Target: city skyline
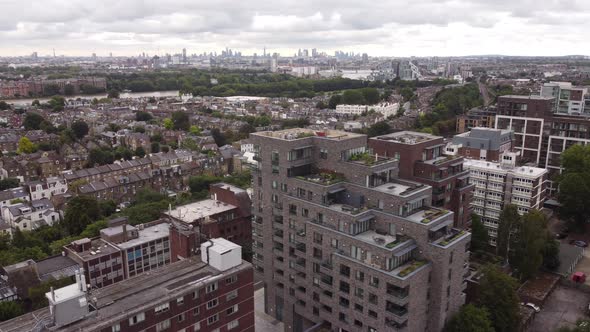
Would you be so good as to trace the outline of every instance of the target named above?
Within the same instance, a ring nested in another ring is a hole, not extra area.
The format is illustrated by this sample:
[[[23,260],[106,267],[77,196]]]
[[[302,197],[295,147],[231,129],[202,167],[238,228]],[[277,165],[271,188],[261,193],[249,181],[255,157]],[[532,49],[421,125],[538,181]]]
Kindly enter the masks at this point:
[[[590,12],[583,7],[582,1],[575,1],[566,7],[552,1],[497,1],[490,3],[481,0],[436,2],[432,1],[415,1],[409,4],[398,1],[390,1],[365,7],[356,2],[302,2],[284,1],[269,3],[259,2],[237,3],[230,1],[210,3],[175,0],[164,3],[148,1],[106,1],[99,5],[80,1],[27,1],[23,11],[23,3],[10,0],[0,4],[6,18],[0,25],[0,37],[5,43],[0,49],[0,56],[22,56],[37,52],[41,55],[58,54],[77,56],[102,55],[129,56],[144,52],[150,54],[175,53],[185,47],[189,54],[218,51],[227,47],[238,50],[244,54],[261,53],[264,45],[268,51],[290,56],[300,48],[316,48],[331,54],[336,50],[365,52],[373,56],[458,56],[487,54],[552,56],[590,54],[590,46],[583,42],[580,25],[590,18]]]

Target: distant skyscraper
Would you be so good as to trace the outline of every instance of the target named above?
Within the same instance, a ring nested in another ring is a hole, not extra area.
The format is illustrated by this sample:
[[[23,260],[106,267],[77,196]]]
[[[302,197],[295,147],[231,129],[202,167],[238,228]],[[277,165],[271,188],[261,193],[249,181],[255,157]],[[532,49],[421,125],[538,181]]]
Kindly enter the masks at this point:
[[[266,47],[264,47],[263,50],[263,57],[266,57]]]
[[[182,59],[183,63],[186,63],[187,61],[186,48],[183,48],[182,53]]]

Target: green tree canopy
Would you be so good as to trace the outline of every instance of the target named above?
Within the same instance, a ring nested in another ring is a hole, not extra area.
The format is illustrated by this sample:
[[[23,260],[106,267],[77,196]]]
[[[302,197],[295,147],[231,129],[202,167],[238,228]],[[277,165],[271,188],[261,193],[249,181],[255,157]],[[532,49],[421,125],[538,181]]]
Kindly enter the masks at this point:
[[[459,312],[452,316],[445,327],[444,332],[495,332],[490,319],[489,314],[486,309],[477,307],[471,304],[468,304],[461,308]]]
[[[150,113],[143,111],[138,111],[135,113],[135,117],[136,121],[148,121],[152,119],[153,119],[153,117]]]
[[[173,112],[171,117],[173,124],[173,129],[177,130],[181,130],[188,131],[190,127],[190,122],[189,117],[187,113],[182,111],[175,111],[177,112]]]
[[[471,251],[476,252],[474,251],[485,250],[488,246],[488,232],[484,225],[481,221],[481,219],[477,214],[472,214],[471,233],[472,231],[471,247]]]
[[[24,136],[19,139],[18,148],[18,153],[24,153],[26,154],[35,152],[37,150],[37,146],[33,143],[32,143],[28,137]]]
[[[587,198],[590,197],[590,145],[583,146],[577,144],[570,147],[560,155],[561,161],[561,165],[564,169],[558,181],[559,186],[558,199],[561,205],[558,211],[559,215],[577,230],[583,230],[590,217],[590,205]]]
[[[506,204],[500,214],[496,245],[497,254],[502,257],[506,258],[508,253],[509,245],[509,241],[513,241],[510,234],[516,230],[519,225],[520,217],[517,206],[513,204]]]
[[[81,120],[76,120],[78,121],[73,122],[71,126],[71,128],[74,134],[77,139],[81,139],[87,135],[89,131],[89,127],[87,123]]]
[[[516,292],[518,285],[515,279],[504,273],[497,266],[489,265],[483,269],[483,274],[478,287],[478,304],[489,312],[491,321],[495,331],[512,332],[518,331],[520,319],[519,314],[519,299]]]
[[[88,225],[101,218],[101,211],[98,203],[95,198],[87,196],[77,196],[69,200],[66,208],[63,222],[63,226],[69,235],[76,235],[82,232],[86,227]]]
[[[368,128],[367,133],[368,137],[373,137],[387,134],[391,132],[391,128],[389,124],[385,121],[380,121]]]
[[[41,124],[46,121],[44,117],[37,113],[31,112],[27,112],[23,121],[23,126],[24,126],[26,130],[37,130],[41,128]]]

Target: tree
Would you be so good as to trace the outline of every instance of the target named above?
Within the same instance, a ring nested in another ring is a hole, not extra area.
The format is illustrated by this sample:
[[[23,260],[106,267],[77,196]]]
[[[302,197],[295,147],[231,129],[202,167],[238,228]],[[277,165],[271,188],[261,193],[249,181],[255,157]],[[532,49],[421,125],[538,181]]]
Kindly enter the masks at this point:
[[[169,130],[173,129],[174,124],[171,118],[166,118],[163,120],[163,124],[165,128]]]
[[[35,152],[37,150],[37,146],[33,143],[32,143],[28,137],[24,136],[19,139],[18,148],[17,152],[20,153],[24,153],[26,154]]]
[[[40,101],[37,99],[36,99],[32,102],[31,106],[34,107],[40,107],[41,105]]]
[[[561,205],[558,211],[560,217],[568,222],[574,229],[582,231],[589,220],[590,212],[590,204],[588,204],[588,197],[590,197],[590,145],[583,146],[577,144],[570,147],[560,155],[561,166],[565,169],[558,180],[559,187],[558,198]]]
[[[145,127],[141,126],[137,126],[133,128],[133,131],[139,133],[145,133]]]
[[[189,130],[191,134],[198,136],[201,135],[201,130],[198,126],[194,125],[191,125]]]
[[[41,124],[46,121],[40,114],[31,112],[30,113],[28,112],[25,116],[23,123],[24,126],[26,130],[36,130],[40,129]]]
[[[108,91],[107,98],[112,99],[118,99],[120,96],[120,94],[118,90],[112,89]]]
[[[471,244],[471,251],[474,252],[478,251],[483,250],[488,247],[488,232],[484,225],[481,221],[481,219],[477,214],[472,214],[472,218],[471,231],[472,235]]]
[[[2,191],[4,190],[18,187],[20,184],[20,180],[17,178],[8,178],[0,180],[0,191]]]
[[[557,269],[560,265],[559,253],[560,247],[560,243],[552,238],[551,238],[549,234],[543,249],[543,267],[549,270],[553,271]]]
[[[227,144],[227,140],[226,136],[222,133],[220,131],[218,128],[213,128],[211,131],[211,135],[213,138],[215,142],[219,147],[223,146]]]
[[[327,107],[326,103],[323,101],[318,101],[316,104],[316,108],[321,110],[322,109],[326,109]]]
[[[365,100],[366,105],[371,105],[379,103],[380,99],[380,95],[378,90],[375,88],[365,88],[361,89],[361,91]]]
[[[407,102],[411,100],[414,96],[414,91],[411,89],[413,88],[405,87],[400,90],[401,97],[402,96],[404,101]]]
[[[19,316],[24,314],[24,310],[22,306],[18,303],[14,301],[8,301],[4,302],[0,302],[0,321],[5,321]]]
[[[497,234],[496,250],[498,255],[505,258],[507,257],[511,239],[511,232],[514,232],[519,225],[520,217],[517,206],[513,204],[505,205],[499,216],[499,222]]]
[[[91,223],[97,220],[101,217],[101,211],[98,202],[95,198],[88,196],[76,196],[69,201],[65,210],[64,219],[62,223],[64,228],[69,235],[78,235]]]
[[[140,146],[138,146],[135,150],[135,155],[141,158],[145,157],[146,153],[144,148]]]
[[[0,101],[0,110],[6,110],[10,109],[10,105],[5,101]]]
[[[81,139],[87,135],[89,131],[89,127],[87,123],[81,120],[79,120],[72,123],[71,128],[74,134],[77,139]]]
[[[173,112],[171,117],[173,124],[173,129],[177,130],[181,130],[188,131],[190,127],[190,122],[188,114],[184,112],[180,111],[175,111],[177,112]]]
[[[337,105],[342,103],[342,96],[338,94],[336,95],[334,95],[329,99],[328,106],[331,109],[335,109]]]
[[[460,311],[451,317],[445,327],[444,332],[494,332],[488,311],[483,308],[479,308],[471,304],[469,304],[462,307]]]
[[[98,203],[101,216],[106,217],[107,217],[111,215],[116,212],[117,205],[115,201],[111,200],[107,200],[105,201],[101,201]]]
[[[518,233],[514,235],[515,239],[514,244],[510,249],[512,250],[510,263],[516,270],[520,276],[521,280],[526,280],[535,275],[543,263],[543,250],[548,237],[546,217],[538,210],[532,210],[521,217],[520,225],[518,228]]]
[[[390,125],[385,121],[381,121],[377,123],[368,128],[367,133],[368,137],[373,137],[383,135],[390,133],[391,129]]]
[[[351,104],[356,105],[361,104],[365,104],[366,102],[365,98],[362,92],[358,90],[346,90],[342,95],[342,103],[345,104]]]
[[[136,121],[148,121],[152,119],[153,119],[153,117],[150,113],[143,111],[138,111],[135,113],[135,117]]]
[[[160,152],[160,143],[158,142],[152,142],[150,148],[151,153],[156,153]]]
[[[519,325],[519,299],[516,291],[518,286],[516,280],[504,273],[498,267],[489,265],[483,268],[483,274],[478,287],[478,296],[477,303],[488,311],[495,331],[500,331],[507,332],[518,331]]]
[[[75,87],[70,84],[66,84],[64,88],[64,95],[69,96],[70,96],[74,95],[75,91],[74,88]]]

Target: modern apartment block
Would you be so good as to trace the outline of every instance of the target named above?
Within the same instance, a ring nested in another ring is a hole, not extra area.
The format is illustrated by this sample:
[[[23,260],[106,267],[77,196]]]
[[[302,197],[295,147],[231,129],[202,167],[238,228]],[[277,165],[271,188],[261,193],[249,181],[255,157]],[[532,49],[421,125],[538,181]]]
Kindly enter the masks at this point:
[[[512,151],[514,136],[513,132],[509,130],[486,128],[481,128],[473,128],[468,132],[453,136],[452,143],[446,146],[446,153],[452,155],[460,155],[467,159],[483,160],[495,162],[500,162],[506,153]]]
[[[198,228],[202,234],[210,238],[222,237],[243,246],[250,246],[252,238],[251,207],[251,201],[249,196],[246,191],[238,187],[225,183],[217,183],[210,186],[210,198],[196,202],[180,206],[170,211],[163,213],[164,217],[169,218],[179,223]]]
[[[554,108],[554,112],[559,114],[582,115],[590,116],[590,97],[588,94],[588,88],[575,87],[569,82],[550,82],[544,84],[541,88],[540,96],[555,98]]]
[[[491,245],[495,246],[500,213],[506,204],[515,204],[520,214],[526,213],[530,210],[542,208],[546,195],[546,182],[547,170],[542,168],[523,166],[515,166],[514,161],[503,160],[499,163],[471,159],[465,161],[465,168],[470,171],[470,182],[475,185],[475,191],[472,203],[473,212],[481,216],[482,221],[487,228]]]
[[[1,323],[0,330],[9,332],[26,331],[69,331],[108,332],[171,331],[184,332],[243,331],[254,332],[253,272],[251,264],[241,260],[241,247],[223,239],[213,239],[203,243],[200,248],[200,256],[185,259],[143,274],[97,290],[87,289],[85,272],[76,273],[76,284],[45,293],[50,306]]]
[[[367,136],[358,134],[331,130],[316,131],[298,128],[272,132],[260,132],[249,135],[255,149],[258,167],[253,170],[253,261],[255,272],[263,282],[265,289],[265,312],[285,323],[286,331],[304,331],[311,327],[324,328],[329,331],[440,331],[446,320],[464,304],[463,283],[471,234],[453,227],[453,212],[432,207],[432,187],[417,182],[399,179],[399,160],[375,155],[367,146]]]
[[[475,127],[481,127],[494,128],[495,124],[495,119],[496,111],[491,109],[475,109],[469,110],[466,114],[458,115],[456,119],[456,133],[464,133]]]
[[[469,225],[471,216],[470,204],[474,187],[469,184],[468,178],[469,172],[463,168],[463,158],[459,156],[445,155],[445,144],[442,137],[417,132],[403,131],[369,139],[369,147],[378,155],[386,157],[393,157],[399,160],[399,177],[429,185],[433,188],[431,205],[453,211],[455,227],[463,228]]]
[[[571,110],[577,106],[568,107],[567,113],[564,106],[560,107],[561,100],[557,100],[547,92],[549,88],[546,84],[542,91],[543,96],[502,96],[498,98],[498,114],[496,118],[496,128],[503,129],[510,129],[514,131],[515,139],[514,149],[520,151],[524,162],[528,161],[548,169],[550,180],[557,173],[561,172],[560,161],[560,154],[573,144],[588,144],[590,140],[590,101],[584,96],[584,104],[588,104],[581,113]],[[560,97],[565,90],[558,89]],[[570,97],[581,92],[571,92]],[[580,91],[572,87],[571,91]]]

